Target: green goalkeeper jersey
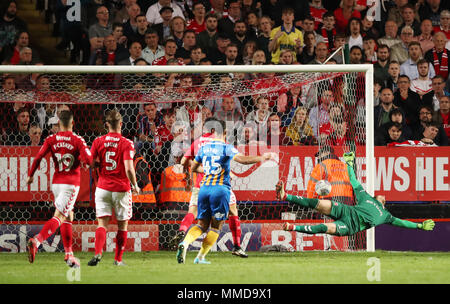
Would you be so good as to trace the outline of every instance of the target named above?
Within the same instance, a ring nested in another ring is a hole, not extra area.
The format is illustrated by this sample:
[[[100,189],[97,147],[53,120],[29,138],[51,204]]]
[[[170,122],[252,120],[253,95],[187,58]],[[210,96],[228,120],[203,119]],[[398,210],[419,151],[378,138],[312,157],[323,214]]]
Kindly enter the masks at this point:
[[[388,211],[384,208],[383,204],[367,193],[357,179],[352,166],[347,166],[351,184],[354,192],[357,205],[353,207],[358,217],[360,225],[360,231],[383,224],[389,224],[400,227],[409,228],[418,228],[417,224],[409,221],[399,219],[395,217]]]
[[[383,224],[392,224],[396,218],[388,211],[384,208],[382,204],[371,196],[364,190],[362,188],[362,191],[358,189],[358,194],[355,190],[355,195],[357,204],[354,208],[359,218],[360,224],[360,230],[368,229],[369,228]]]

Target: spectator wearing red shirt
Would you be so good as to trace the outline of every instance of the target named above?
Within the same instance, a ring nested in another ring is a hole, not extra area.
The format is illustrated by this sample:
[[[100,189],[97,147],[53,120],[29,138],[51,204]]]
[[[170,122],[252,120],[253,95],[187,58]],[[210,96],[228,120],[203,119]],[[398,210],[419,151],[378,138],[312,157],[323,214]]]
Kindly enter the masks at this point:
[[[26,31],[21,31],[16,34],[15,40],[15,45],[6,46],[3,52],[5,60],[4,60],[3,64],[8,64],[15,65],[19,64],[20,60],[20,53],[22,49],[26,47],[30,47],[29,41],[29,33]],[[40,62],[39,55],[38,57],[37,52],[33,47],[32,56],[32,63]]]
[[[340,4],[340,7],[335,10],[334,13],[336,20],[336,28],[338,32],[345,32],[348,23],[350,19],[351,18],[355,17],[356,18],[361,19],[361,13],[355,8],[356,6],[356,0],[342,0]]]
[[[333,13],[334,12],[329,11],[325,13],[324,13],[322,17],[322,25],[321,23],[320,28],[319,32],[323,38],[323,41],[327,44],[329,52],[331,52],[335,49],[335,45],[334,42],[336,38],[337,33],[335,25],[335,17]]]
[[[161,150],[165,142],[171,142],[174,138],[174,134],[172,134],[172,128],[175,122],[176,118],[175,112],[171,109],[168,109],[163,112],[163,118],[164,124],[162,124],[156,129],[154,142],[155,144],[155,151],[154,149],[155,154],[157,154],[162,151]]]
[[[322,2],[322,0],[312,0],[310,4],[309,5],[310,11],[310,15],[314,18],[315,26],[314,30],[318,30],[320,24],[323,23],[323,15],[328,11],[323,7]]]
[[[433,116],[433,120],[441,124],[450,142],[450,97],[445,95],[439,99],[439,110],[435,112]]]
[[[205,12],[206,12],[204,4],[202,2],[198,2],[194,4],[193,5],[193,10],[194,18],[188,21],[187,28],[188,29],[194,30],[197,35],[206,29],[205,16]]]
[[[446,36],[448,41],[449,39],[450,41],[450,11],[448,10],[443,10],[440,15],[440,25],[433,28],[434,33],[441,32],[443,32]]]
[[[164,49],[165,55],[153,61],[152,65],[167,65],[168,60],[173,59],[175,59],[175,55],[177,48],[177,46],[175,40],[171,39],[167,39],[164,45]],[[182,60],[178,60],[178,65],[184,65],[184,63]]]

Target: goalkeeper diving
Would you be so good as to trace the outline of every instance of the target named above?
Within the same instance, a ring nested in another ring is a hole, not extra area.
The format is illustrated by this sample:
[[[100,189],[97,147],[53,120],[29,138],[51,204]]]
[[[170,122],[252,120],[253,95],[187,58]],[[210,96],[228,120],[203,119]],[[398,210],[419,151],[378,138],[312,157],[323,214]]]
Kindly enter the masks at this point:
[[[323,214],[331,218],[335,221],[316,225],[295,225],[291,223],[285,223],[283,229],[289,231],[296,231],[309,234],[323,233],[340,236],[348,236],[367,229],[383,224],[388,224],[399,227],[414,229],[420,229],[430,231],[434,229],[435,225],[434,220],[428,219],[421,223],[416,223],[394,217],[390,212],[385,209],[385,197],[380,195],[373,197],[367,193],[357,179],[353,168],[355,157],[354,152],[344,153],[344,159],[347,165],[347,169],[355,196],[356,206],[351,206],[330,200],[312,199],[286,194],[283,181],[279,181],[276,187],[277,200],[286,201],[297,204],[303,207],[314,209]]]

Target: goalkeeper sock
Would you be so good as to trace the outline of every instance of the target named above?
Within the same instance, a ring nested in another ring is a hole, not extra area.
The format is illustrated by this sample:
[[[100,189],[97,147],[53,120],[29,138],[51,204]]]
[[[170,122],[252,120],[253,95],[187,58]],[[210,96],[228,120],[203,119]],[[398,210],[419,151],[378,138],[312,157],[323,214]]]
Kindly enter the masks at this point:
[[[183,219],[180,225],[179,231],[183,231],[186,232],[192,224],[195,218],[193,213],[187,213],[185,217]]]
[[[123,231],[119,230],[117,233],[116,237],[116,241],[115,260],[121,263],[125,247],[127,240],[127,231]]]
[[[38,243],[38,246],[50,236],[54,234],[59,227],[60,227],[61,223],[60,219],[56,217],[52,217],[51,219],[46,222],[40,232],[35,238]]]
[[[183,241],[186,247],[187,246],[196,240],[199,236],[203,234],[203,230],[197,224],[190,229],[189,230],[185,237]]]
[[[327,226],[324,224],[321,224],[317,225],[296,225],[294,228],[294,230],[300,232],[309,234],[326,233],[327,229]]]
[[[72,244],[73,240],[72,233],[72,224],[70,221],[67,221],[63,222],[60,228],[61,236],[63,243],[64,249],[66,254],[68,253],[72,253]]]
[[[229,227],[231,231],[233,240],[233,243],[236,248],[236,246],[240,247],[241,236],[241,232],[240,221],[238,216],[230,216],[229,219]]]
[[[211,228],[209,232],[207,234],[202,243],[202,246],[197,256],[200,260],[203,260],[212,247],[216,242],[219,236],[219,234],[220,230],[212,228]]]
[[[106,241],[106,229],[103,227],[99,227],[96,229],[95,236],[95,255],[102,255],[102,251],[105,243]]]
[[[314,209],[317,207],[319,200],[320,199],[311,199],[299,196],[287,195],[286,200],[293,203],[309,208]]]

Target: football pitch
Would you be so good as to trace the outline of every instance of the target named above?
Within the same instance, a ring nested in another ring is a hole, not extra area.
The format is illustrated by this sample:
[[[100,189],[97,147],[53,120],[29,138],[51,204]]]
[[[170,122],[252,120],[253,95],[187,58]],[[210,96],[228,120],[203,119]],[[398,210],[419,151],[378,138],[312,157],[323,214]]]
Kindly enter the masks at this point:
[[[86,266],[93,254],[83,252],[76,255],[80,260],[81,266],[77,271],[68,267],[63,261],[64,253],[38,253],[33,264],[28,262],[26,253],[0,253],[0,284],[172,284],[373,284],[450,284],[450,254],[439,252],[430,253],[418,252],[397,252],[377,251],[373,253],[361,252],[257,252],[249,252],[249,258],[245,259],[233,256],[228,252],[211,252],[208,256],[211,265],[200,265],[192,264],[197,252],[188,252],[186,264],[178,264],[175,257],[176,253],[170,251],[125,253],[124,260],[128,266],[113,266],[114,253],[105,253],[101,262],[95,267]]]

